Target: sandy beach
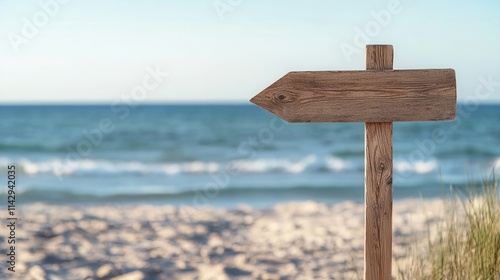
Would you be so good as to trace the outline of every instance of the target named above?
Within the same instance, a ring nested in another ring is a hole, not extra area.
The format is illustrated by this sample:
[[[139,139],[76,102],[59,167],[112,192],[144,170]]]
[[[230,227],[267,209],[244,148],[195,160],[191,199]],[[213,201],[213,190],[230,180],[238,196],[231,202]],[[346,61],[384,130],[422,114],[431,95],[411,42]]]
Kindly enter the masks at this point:
[[[228,210],[224,209],[161,206],[61,206],[34,204],[21,206],[16,229],[16,256],[15,273],[8,272],[4,264],[1,279],[59,279],[63,280],[82,279],[196,279],[205,280],[228,279],[356,279],[363,273],[364,205],[351,202],[329,205],[306,201],[279,204],[267,209],[253,209],[247,205]],[[415,199],[394,202],[394,257],[395,262],[393,275],[403,266],[416,240],[426,240],[426,222],[436,222],[442,215],[442,200],[424,201]],[[1,239],[2,244],[7,244],[4,229]],[[3,256],[7,253],[5,245],[1,247]],[[7,218],[3,211],[2,220]]]

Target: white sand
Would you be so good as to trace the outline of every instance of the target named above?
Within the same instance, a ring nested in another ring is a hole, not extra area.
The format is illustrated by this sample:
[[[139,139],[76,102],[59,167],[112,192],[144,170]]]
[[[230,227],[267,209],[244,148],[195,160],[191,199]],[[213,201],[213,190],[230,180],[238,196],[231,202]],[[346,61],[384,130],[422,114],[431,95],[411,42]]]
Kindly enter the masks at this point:
[[[17,261],[15,274],[7,273],[7,264],[3,264],[0,279],[59,279],[64,280],[81,279],[193,279],[206,280],[229,279],[354,279],[363,272],[364,222],[364,205],[348,202],[330,205],[312,202],[296,202],[277,205],[269,209],[254,209],[242,206],[234,210],[181,208],[169,206],[51,206],[39,204],[20,206],[16,232],[16,251]],[[395,202],[393,218],[394,242],[394,276],[398,266],[404,265],[411,250],[410,245],[421,239],[425,247],[427,222],[437,222],[443,215],[442,201],[403,200]],[[7,231],[1,230],[1,253],[5,256],[7,245],[6,237]],[[6,222],[6,211],[1,211],[0,218]]]

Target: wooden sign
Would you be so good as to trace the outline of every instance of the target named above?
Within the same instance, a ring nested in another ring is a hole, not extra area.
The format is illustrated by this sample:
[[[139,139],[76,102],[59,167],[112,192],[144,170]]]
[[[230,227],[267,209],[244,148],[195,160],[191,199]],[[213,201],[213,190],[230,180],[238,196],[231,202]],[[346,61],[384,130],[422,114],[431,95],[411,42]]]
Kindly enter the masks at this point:
[[[289,122],[365,122],[365,128],[365,243],[365,279],[370,280],[391,279],[392,239],[392,122],[401,121],[426,121],[453,120],[456,115],[456,84],[455,73],[453,69],[431,70],[393,70],[393,47],[389,45],[368,45],[366,51],[366,71],[337,71],[291,72],[251,99],[252,102]]]
[[[409,70],[383,71],[331,71],[309,72],[291,72],[250,100],[257,105],[290,122],[382,122],[446,120],[454,119],[456,105],[455,82],[455,72],[451,70]]]

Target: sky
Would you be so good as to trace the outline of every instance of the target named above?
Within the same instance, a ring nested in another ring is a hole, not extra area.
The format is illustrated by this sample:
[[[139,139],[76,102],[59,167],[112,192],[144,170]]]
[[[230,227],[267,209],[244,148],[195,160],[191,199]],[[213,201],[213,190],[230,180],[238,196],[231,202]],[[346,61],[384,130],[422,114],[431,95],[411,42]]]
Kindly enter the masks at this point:
[[[395,47],[394,69],[423,69],[452,68],[456,70],[458,99],[463,102],[496,103],[500,101],[500,1],[480,1],[382,0],[370,1],[348,0],[273,1],[257,0],[146,0],[142,1],[120,0],[0,0],[0,104],[23,103],[110,103],[132,99],[147,103],[187,102],[202,103],[234,102],[245,103],[253,96],[290,71],[337,70],[362,70],[365,66],[364,44],[390,44]]]

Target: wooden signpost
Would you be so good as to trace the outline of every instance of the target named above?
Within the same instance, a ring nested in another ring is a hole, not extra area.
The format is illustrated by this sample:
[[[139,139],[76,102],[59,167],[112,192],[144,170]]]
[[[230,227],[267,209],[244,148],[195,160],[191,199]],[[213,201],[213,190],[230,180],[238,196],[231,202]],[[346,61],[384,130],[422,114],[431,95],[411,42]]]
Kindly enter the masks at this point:
[[[289,122],[365,122],[365,128],[365,245],[365,255],[364,274],[366,280],[380,280],[391,279],[392,239],[392,121],[427,121],[454,120],[456,113],[456,84],[455,73],[453,69],[431,70],[393,70],[393,47],[389,45],[368,45],[366,51],[366,71],[336,71],[290,72],[250,100],[250,101]]]

